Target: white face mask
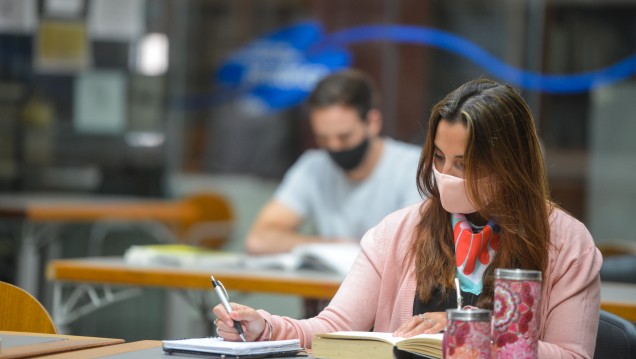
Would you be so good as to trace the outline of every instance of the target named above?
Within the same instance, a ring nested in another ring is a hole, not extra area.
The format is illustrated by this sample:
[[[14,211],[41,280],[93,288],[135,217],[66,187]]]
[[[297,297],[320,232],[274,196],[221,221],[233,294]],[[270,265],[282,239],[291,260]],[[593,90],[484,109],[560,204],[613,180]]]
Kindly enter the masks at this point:
[[[477,212],[477,208],[473,205],[468,196],[465,185],[465,180],[460,178],[438,172],[433,164],[433,170],[435,178],[440,195],[441,204],[446,211],[457,214],[468,214]]]

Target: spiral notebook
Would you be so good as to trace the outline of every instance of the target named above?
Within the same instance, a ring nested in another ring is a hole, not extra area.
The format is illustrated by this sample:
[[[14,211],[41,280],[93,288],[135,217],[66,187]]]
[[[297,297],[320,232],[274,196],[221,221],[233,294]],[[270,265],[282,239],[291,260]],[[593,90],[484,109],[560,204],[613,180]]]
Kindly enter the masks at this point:
[[[197,338],[174,340],[164,340],[162,347],[165,352],[180,352],[204,354],[212,356],[224,356],[227,358],[263,358],[273,356],[294,356],[303,350],[298,339],[273,341],[251,342],[235,342],[225,341],[221,338],[209,337],[211,338]]]

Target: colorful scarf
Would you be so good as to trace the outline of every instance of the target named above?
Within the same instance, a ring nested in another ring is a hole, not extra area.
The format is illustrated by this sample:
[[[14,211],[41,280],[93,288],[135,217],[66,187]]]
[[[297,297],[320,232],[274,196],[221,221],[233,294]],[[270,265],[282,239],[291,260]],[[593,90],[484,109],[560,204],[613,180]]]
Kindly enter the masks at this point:
[[[457,272],[457,277],[459,278],[461,290],[478,295],[481,293],[483,286],[483,274],[490,263],[491,263],[499,244],[499,228],[491,219],[485,227],[475,226],[468,221],[464,215],[460,214],[452,214],[452,222],[455,241],[455,249]]]

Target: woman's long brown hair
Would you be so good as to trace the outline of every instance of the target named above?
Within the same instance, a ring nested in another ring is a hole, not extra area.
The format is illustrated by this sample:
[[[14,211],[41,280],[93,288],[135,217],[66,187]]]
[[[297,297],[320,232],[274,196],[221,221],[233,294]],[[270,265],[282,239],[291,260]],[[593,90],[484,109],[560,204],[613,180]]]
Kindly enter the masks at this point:
[[[466,83],[452,92],[434,106],[430,117],[428,133],[419,162],[417,184],[421,193],[430,199],[421,209],[421,218],[417,228],[419,234],[411,245],[409,257],[414,263],[420,301],[430,301],[433,288],[439,287],[443,298],[449,294],[456,274],[454,241],[450,214],[443,209],[432,171],[435,147],[434,138],[440,120],[464,124],[468,131],[468,140],[464,155],[467,190],[471,200],[480,208],[479,214],[485,218],[494,220],[501,229],[499,247],[492,262],[483,275],[483,289],[477,303],[480,308],[492,308],[495,268],[519,268],[546,271],[550,236],[548,216],[553,205],[549,198],[549,190],[543,158],[531,111],[520,95],[510,87],[490,80],[480,79]]]

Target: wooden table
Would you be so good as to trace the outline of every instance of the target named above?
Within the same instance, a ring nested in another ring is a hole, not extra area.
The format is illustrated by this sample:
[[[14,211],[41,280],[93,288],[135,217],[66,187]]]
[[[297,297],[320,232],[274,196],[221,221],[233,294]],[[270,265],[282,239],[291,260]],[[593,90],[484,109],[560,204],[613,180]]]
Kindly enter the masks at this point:
[[[135,295],[144,287],[154,287],[170,289],[212,291],[210,275],[214,275],[216,279],[221,280],[228,291],[251,293],[263,293],[299,296],[307,298],[330,299],[335,295],[343,278],[341,275],[308,270],[291,271],[277,270],[261,270],[247,269],[238,265],[215,268],[184,268],[172,266],[143,266],[126,263],[122,257],[98,257],[91,258],[54,260],[49,262],[46,273],[48,279],[53,282],[53,301],[52,316],[58,328],[63,327],[88,312]],[[97,299],[89,302],[82,307],[74,307],[73,304],[83,295]],[[63,298],[63,286],[73,286],[73,293]],[[203,312],[209,313],[209,307],[199,308]]]
[[[161,359],[167,359],[161,348],[163,342],[154,340],[145,340],[143,341],[131,342],[129,343],[114,345],[107,347],[94,348],[66,353],[49,355],[44,356],[41,358],[54,359],[76,359],[95,358],[122,355],[133,353],[136,354],[140,358],[150,358],[154,357],[147,352],[157,352],[156,354],[161,355]],[[177,358],[175,357],[169,356],[170,359]]]
[[[281,270],[263,270],[247,269],[239,266],[212,268],[185,268],[170,266],[143,266],[126,263],[121,257],[89,258],[54,260],[48,264],[46,275],[48,279],[55,282],[77,282],[99,284],[186,289],[211,290],[210,274],[221,281],[228,290],[235,291],[293,295],[310,298],[325,299],[331,299],[338,289],[343,277],[337,274],[326,273],[310,270],[287,271]]]
[[[109,346],[124,343],[122,339],[101,338],[50,334],[0,331],[0,337],[2,341],[0,352],[0,359],[18,358],[22,358],[38,356],[56,353],[65,353],[65,356],[70,351],[80,350],[90,348]]]
[[[606,282],[602,282],[601,287],[601,308],[628,320],[636,323],[636,284],[620,283]]]
[[[113,294],[105,295],[102,306],[130,296],[130,290],[138,290],[138,287],[154,287],[176,289],[210,290],[210,278],[211,274],[224,283],[228,290],[234,291],[292,295],[308,298],[329,299],[335,295],[343,278],[339,275],[312,271],[253,270],[237,267],[211,268],[200,269],[163,266],[137,266],[125,263],[121,257],[111,258],[92,258],[57,260],[51,261],[47,269],[47,278],[54,282],[54,296],[53,315],[57,325],[64,325],[67,320],[72,317],[70,308],[62,309],[61,289],[63,284],[82,285],[85,291],[94,290],[95,287],[126,286],[134,288]],[[605,282],[601,284],[601,308],[632,321],[636,322],[636,285]]]
[[[191,355],[175,353],[168,355],[163,352],[161,341],[147,340],[135,342],[113,345],[106,347],[89,349],[54,355],[43,356],[42,358],[51,359],[75,359],[96,358],[107,357],[111,358],[129,359],[131,358],[158,359],[205,358],[205,355]],[[314,359],[311,355],[303,355],[299,358],[308,359]],[[294,357],[284,357],[283,359],[289,359]],[[278,359],[275,357],[268,357],[271,359]]]
[[[102,218],[151,219],[166,221],[178,221],[193,218],[196,214],[194,208],[181,201],[165,200],[130,197],[90,196],[47,196],[43,197],[35,196],[14,197],[0,196],[0,216],[9,216],[27,219],[33,221],[94,221]]]
[[[40,256],[41,249],[53,243],[59,226],[68,223],[109,220],[110,221],[129,221],[142,222],[154,228],[153,232],[160,234],[164,241],[168,238],[174,238],[174,234],[170,227],[182,223],[190,222],[197,217],[196,208],[188,201],[165,200],[130,197],[96,196],[28,195],[10,196],[4,195],[0,197],[0,217],[21,220],[23,224],[20,236],[20,248],[18,256],[17,285],[44,301],[38,292],[41,277]]]

